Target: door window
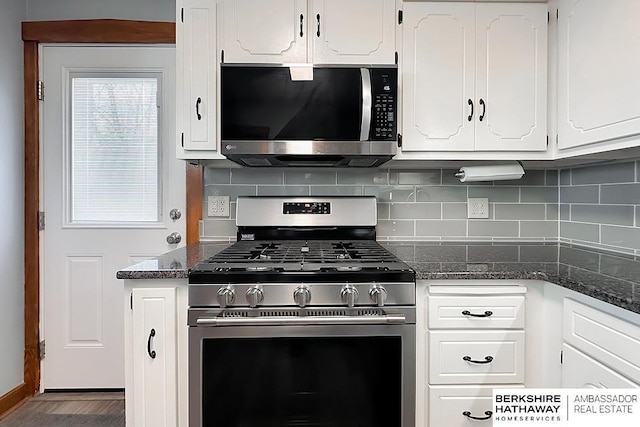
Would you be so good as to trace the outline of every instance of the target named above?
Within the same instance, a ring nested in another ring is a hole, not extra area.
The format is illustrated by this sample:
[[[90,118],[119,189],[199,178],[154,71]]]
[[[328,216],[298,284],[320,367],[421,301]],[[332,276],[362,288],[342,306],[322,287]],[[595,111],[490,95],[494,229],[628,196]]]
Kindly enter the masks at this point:
[[[66,168],[70,188],[69,213],[67,217],[72,225],[139,223],[156,223],[160,221],[160,182],[159,165],[160,153],[158,137],[159,122],[158,105],[159,76],[137,75],[71,74],[70,79],[71,97],[71,111],[69,147],[70,168]]]

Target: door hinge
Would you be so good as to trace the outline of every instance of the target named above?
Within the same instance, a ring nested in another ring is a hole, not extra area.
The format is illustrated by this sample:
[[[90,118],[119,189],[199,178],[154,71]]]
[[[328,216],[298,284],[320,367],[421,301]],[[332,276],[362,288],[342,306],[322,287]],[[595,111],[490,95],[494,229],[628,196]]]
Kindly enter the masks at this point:
[[[561,351],[560,354],[560,363],[563,364],[563,351]]]
[[[133,310],[133,294],[131,291],[130,296],[130,309]]]
[[[548,12],[548,22],[550,22],[550,12]]]
[[[556,145],[558,145],[559,141],[558,135],[555,136]]]
[[[558,21],[559,19],[559,9],[556,9],[556,17]]]
[[[397,143],[398,148],[401,148],[402,146],[402,135],[400,134],[398,134],[397,139],[398,142]]]
[[[39,101],[43,101],[44,99],[44,85],[43,81],[39,80],[37,82],[37,97]]]
[[[184,8],[181,8],[181,22],[185,23],[184,22]]]
[[[46,347],[45,340],[43,340],[39,342],[38,350],[39,352],[39,359],[42,360],[45,358],[45,349]]]
[[[224,50],[221,50],[221,63],[224,63]]]
[[[45,212],[41,211],[39,211],[38,214],[38,227],[39,231],[43,231],[45,228]]]
[[[549,145],[549,136],[547,135],[546,140],[546,144],[548,148]]]
[[[395,64],[398,65],[399,60],[399,56],[397,50],[395,53]]]
[[[184,133],[181,133],[181,145],[184,149]]]
[[[398,23],[399,25],[402,24],[403,20],[403,10],[399,10],[398,13]]]

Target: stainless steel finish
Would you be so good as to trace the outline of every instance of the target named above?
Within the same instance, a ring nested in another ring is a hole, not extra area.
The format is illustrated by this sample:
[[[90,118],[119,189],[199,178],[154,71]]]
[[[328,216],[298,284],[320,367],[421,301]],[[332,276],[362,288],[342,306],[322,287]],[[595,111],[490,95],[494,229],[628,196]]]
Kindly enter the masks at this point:
[[[224,308],[231,305],[235,300],[235,289],[230,285],[220,287],[217,291],[217,300],[220,306]]]
[[[389,315],[387,316],[364,316],[342,317],[268,317],[242,318],[202,318],[197,320],[196,325],[199,326],[290,326],[319,325],[362,325],[385,324],[403,324],[407,322],[403,315]]]
[[[166,239],[167,243],[170,244],[176,244],[180,243],[181,239],[181,235],[177,232],[173,232],[167,236]]]
[[[308,287],[304,285],[300,285],[294,290],[293,294],[293,298],[296,304],[300,307],[304,307],[310,303],[311,299],[311,292]]]
[[[392,156],[397,153],[397,141],[330,141],[308,140],[276,140],[272,141],[240,140],[223,140],[221,144],[221,154],[235,156],[246,154],[249,158],[258,154],[281,155],[325,155],[364,156],[369,155]]]
[[[259,304],[263,302],[264,298],[264,293],[262,289],[258,286],[252,286],[247,290],[246,295],[246,299],[250,307],[254,308],[258,306]]]
[[[282,197],[260,197],[238,196],[236,210],[236,226],[242,226],[297,227],[344,226],[377,226],[377,205],[375,196],[345,197],[288,197],[285,202],[302,203],[331,203],[331,215],[293,214],[283,214],[283,207],[284,201]]]
[[[292,296],[299,283],[288,283],[268,282],[269,289],[264,294],[264,299],[260,306],[265,307],[295,307]],[[327,307],[344,307],[344,303],[340,300],[339,296],[345,283],[315,283],[306,285],[313,294],[313,305]],[[387,298],[385,302],[385,307],[394,306],[410,306],[415,305],[415,282],[392,283],[380,282],[376,284],[384,287],[387,292]],[[188,288],[189,306],[194,307],[215,307],[219,305],[217,299],[217,287],[209,284],[190,284]],[[356,303],[356,307],[371,307],[375,305],[368,297],[372,283],[352,283],[351,286],[357,289],[361,297]],[[255,283],[234,284],[236,295],[246,295],[249,288],[255,286]],[[248,303],[240,299],[234,303],[234,307],[248,307]]]
[[[169,216],[171,220],[176,221],[181,218],[181,211],[178,209],[173,208],[169,213]]]
[[[372,91],[370,71],[366,68],[361,68],[362,92],[362,115],[361,128],[360,141],[367,141],[369,138],[371,121],[372,99]]]
[[[369,294],[371,301],[379,307],[384,306],[388,296],[386,290],[383,286],[375,284],[377,285],[372,285]]]
[[[415,381],[416,377],[415,354],[416,349],[415,336],[416,307],[393,307],[393,316],[404,317],[406,324],[346,324],[338,327],[334,324],[320,324],[298,325],[294,324],[274,326],[263,324],[259,326],[238,326],[212,327],[208,325],[195,326],[199,318],[210,318],[218,315],[224,310],[196,309],[189,310],[189,350],[189,412],[189,426],[202,427],[202,400],[200,386],[203,374],[202,370],[201,349],[203,341],[209,339],[242,338],[248,339],[257,338],[302,337],[333,337],[396,336],[401,338],[402,365],[401,369],[402,409],[402,420],[398,427],[415,427]],[[307,309],[293,308],[291,310],[305,311]],[[268,309],[251,309],[251,311]]]
[[[350,284],[347,284],[342,288],[341,293],[341,300],[349,307],[354,307],[358,299],[359,294],[357,288]]]

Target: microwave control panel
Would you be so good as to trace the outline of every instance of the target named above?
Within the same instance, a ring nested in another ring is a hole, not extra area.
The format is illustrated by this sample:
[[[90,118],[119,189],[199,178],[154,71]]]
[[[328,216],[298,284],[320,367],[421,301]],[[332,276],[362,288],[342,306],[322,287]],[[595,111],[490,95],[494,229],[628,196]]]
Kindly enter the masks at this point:
[[[373,106],[370,136],[370,140],[396,140],[397,136],[397,69],[381,68],[372,68],[371,73],[373,100]]]

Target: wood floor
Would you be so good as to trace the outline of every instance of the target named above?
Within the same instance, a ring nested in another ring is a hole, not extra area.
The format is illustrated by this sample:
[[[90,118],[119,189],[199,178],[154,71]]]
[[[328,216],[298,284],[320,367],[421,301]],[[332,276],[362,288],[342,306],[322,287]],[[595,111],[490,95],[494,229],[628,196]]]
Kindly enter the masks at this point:
[[[0,427],[118,427],[124,427],[124,392],[63,393],[59,392],[48,392],[35,397],[30,400],[24,405],[0,420]]]

